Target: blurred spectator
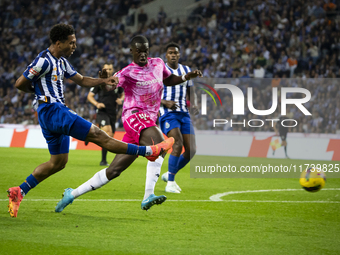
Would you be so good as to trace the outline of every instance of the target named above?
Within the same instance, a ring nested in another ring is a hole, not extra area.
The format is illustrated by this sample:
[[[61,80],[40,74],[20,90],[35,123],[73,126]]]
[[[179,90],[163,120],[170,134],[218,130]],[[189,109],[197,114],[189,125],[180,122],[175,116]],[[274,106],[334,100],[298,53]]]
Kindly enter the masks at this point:
[[[265,72],[264,68],[259,64],[256,64],[256,68],[254,70],[254,78],[264,78]]]
[[[325,5],[324,3],[323,8],[326,12],[335,11],[336,7],[336,5],[329,0],[325,0]]]
[[[167,15],[164,10],[163,6],[160,6],[160,9],[157,15],[157,19],[159,24],[162,24],[164,21],[165,23],[165,21],[167,17]]]
[[[129,26],[134,26],[135,22],[135,17],[136,9],[135,5],[132,5],[129,9],[128,14],[126,18],[126,25]]]
[[[138,16],[138,22],[140,25],[142,30],[144,28],[146,23],[148,19],[148,17],[146,13],[144,13],[144,9],[142,8],[141,8],[139,13]]]
[[[296,69],[298,61],[297,63],[297,61],[293,55],[292,55],[288,58],[287,62],[289,66],[290,74],[290,76],[288,77],[292,78],[294,73],[295,68]]]

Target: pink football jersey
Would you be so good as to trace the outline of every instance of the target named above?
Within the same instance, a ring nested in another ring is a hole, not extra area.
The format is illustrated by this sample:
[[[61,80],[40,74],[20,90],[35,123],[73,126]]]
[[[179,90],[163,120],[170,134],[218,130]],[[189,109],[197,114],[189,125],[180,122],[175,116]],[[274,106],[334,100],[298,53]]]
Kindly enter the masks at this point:
[[[167,78],[171,75],[171,72],[167,69],[163,60],[159,58],[148,58],[148,63],[142,67],[133,62],[114,75],[119,78],[119,82],[118,87],[123,87],[125,95],[122,117],[123,122],[136,111],[145,112],[149,114],[151,119],[156,122],[158,113],[160,106],[163,87],[163,80]]]

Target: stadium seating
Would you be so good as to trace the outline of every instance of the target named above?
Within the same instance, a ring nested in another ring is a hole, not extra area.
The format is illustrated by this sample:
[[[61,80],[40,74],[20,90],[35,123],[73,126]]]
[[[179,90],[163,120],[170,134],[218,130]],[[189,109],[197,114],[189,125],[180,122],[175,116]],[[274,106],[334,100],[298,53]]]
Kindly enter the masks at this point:
[[[226,78],[239,79],[256,77],[273,78],[299,78],[303,79],[314,78],[340,78],[340,58],[339,1],[330,1],[332,8],[317,1],[289,1],[273,0],[264,2],[259,0],[249,1],[225,1],[213,0],[194,3],[195,8],[184,16],[166,8],[158,15],[150,15],[142,27],[135,18],[137,30],[132,33],[126,23],[127,17],[132,14],[130,7],[138,11],[138,7],[148,9],[147,1],[142,0],[94,2],[89,5],[81,5],[81,1],[57,1],[53,4],[45,4],[41,5],[35,2],[5,0],[0,3],[0,123],[37,124],[36,115],[31,106],[32,95],[19,93],[14,87],[15,81],[39,52],[49,45],[48,33],[52,25],[61,22],[72,24],[76,30],[78,48],[69,60],[82,75],[96,76],[101,66],[106,62],[113,63],[117,71],[132,61],[129,51],[129,39],[136,34],[145,34],[151,43],[150,56],[165,58],[164,49],[165,44],[171,41],[177,41],[181,46],[181,62],[195,69],[202,69],[206,78]],[[319,122],[308,118],[304,130],[291,130],[295,132],[308,132],[337,133],[340,122],[339,88],[329,84],[324,87],[310,86],[312,95],[319,97],[324,107],[317,108]],[[94,107],[85,100],[88,90],[66,81],[66,104],[88,120],[93,121],[95,114]],[[265,89],[260,89],[262,97],[268,96]],[[200,129],[204,125],[198,121],[196,128]],[[188,5],[192,5],[194,1],[188,1]],[[275,86],[281,86],[277,81]]]

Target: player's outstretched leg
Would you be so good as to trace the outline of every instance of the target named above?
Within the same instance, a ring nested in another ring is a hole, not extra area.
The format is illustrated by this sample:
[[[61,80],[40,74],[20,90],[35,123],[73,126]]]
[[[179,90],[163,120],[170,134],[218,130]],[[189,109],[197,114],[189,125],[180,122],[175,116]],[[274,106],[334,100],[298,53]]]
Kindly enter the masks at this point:
[[[21,193],[21,189],[18,185],[18,187],[14,187],[10,188],[7,190],[9,199],[8,209],[9,208],[8,212],[9,212],[11,217],[17,217],[17,215],[21,201],[22,201],[23,197]]]
[[[166,139],[160,143],[152,146],[150,146],[152,150],[152,154],[150,156],[146,156],[146,158],[150,161],[154,161],[159,157],[157,156],[161,155],[169,150],[173,145],[175,141],[173,137],[171,137]]]
[[[154,194],[151,194],[148,198],[144,199],[141,204],[141,209],[146,210],[150,209],[153,205],[157,204],[162,204],[167,198],[167,197],[163,195],[159,196],[155,196]]]
[[[162,142],[155,145],[149,146],[140,146],[133,144],[128,143],[128,144],[125,143],[108,136],[106,133],[94,125],[92,125],[90,130],[86,138],[86,141],[90,141],[109,151],[117,154],[140,155],[146,157],[150,161],[155,161],[158,157],[160,155],[167,151],[171,148],[174,143],[174,138],[169,138]]]
[[[55,208],[55,212],[62,212],[65,207],[70,204],[74,201],[74,196],[70,193],[74,190],[72,188],[68,188],[64,191],[62,199],[59,201]]]

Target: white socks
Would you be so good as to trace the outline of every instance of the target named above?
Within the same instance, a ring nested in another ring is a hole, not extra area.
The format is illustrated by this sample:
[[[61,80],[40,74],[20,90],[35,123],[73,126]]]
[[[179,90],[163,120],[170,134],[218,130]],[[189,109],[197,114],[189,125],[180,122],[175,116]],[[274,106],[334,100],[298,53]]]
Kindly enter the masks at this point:
[[[88,192],[99,188],[108,183],[109,181],[106,175],[106,168],[105,168],[96,173],[93,177],[86,182],[82,184],[77,188],[72,191],[71,194],[76,198]]]
[[[162,163],[163,163],[164,159],[162,156],[159,156],[154,162],[148,161],[147,167],[146,180],[145,188],[145,192],[143,200],[144,200],[152,194],[154,194],[154,191],[155,185],[160,175]]]
[[[161,169],[162,164],[164,160],[164,158],[160,156],[154,162],[148,161],[147,168],[145,188],[145,192],[143,200],[150,196],[152,194],[154,194],[155,185],[160,175]],[[71,194],[76,198],[88,192],[99,188],[108,183],[109,181],[106,175],[106,168],[105,168],[96,173],[93,177],[86,182],[82,184],[77,188],[72,191]]]
[[[151,146],[146,146],[145,156],[149,156],[152,155],[153,152],[152,151]]]

